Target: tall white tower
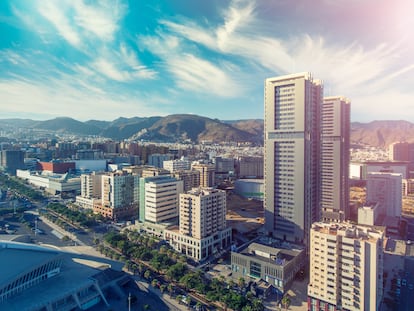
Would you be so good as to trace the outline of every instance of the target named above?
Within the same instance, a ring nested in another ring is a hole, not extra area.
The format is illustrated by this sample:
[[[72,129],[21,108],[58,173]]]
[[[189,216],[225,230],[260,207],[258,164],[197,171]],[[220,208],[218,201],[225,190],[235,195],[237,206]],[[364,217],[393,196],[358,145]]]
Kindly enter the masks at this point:
[[[323,95],[323,89],[321,80],[314,80],[309,72],[266,79],[265,84],[265,122],[264,126],[265,130],[265,228],[268,234],[283,240],[308,244],[311,224],[319,219],[320,208],[319,201],[320,180],[319,175],[320,141],[320,113]]]

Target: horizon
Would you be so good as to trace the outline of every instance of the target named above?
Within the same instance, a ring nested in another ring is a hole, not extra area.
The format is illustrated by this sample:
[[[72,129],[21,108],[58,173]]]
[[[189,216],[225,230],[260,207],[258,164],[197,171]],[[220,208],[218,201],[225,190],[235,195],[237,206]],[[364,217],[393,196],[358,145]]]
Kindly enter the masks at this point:
[[[414,93],[410,83],[414,77],[414,63],[411,56],[414,52],[414,22],[410,15],[414,8],[414,4],[408,0],[398,0],[392,3],[385,0],[345,1],[317,0],[311,3],[294,4],[288,1],[274,2],[247,0],[211,1],[204,3],[180,0],[173,3],[160,0],[149,3],[123,1],[113,2],[107,0],[86,2],[82,0],[61,2],[52,0],[34,2],[5,0],[0,5],[0,30],[4,35],[0,47],[0,107],[5,118],[31,118],[47,120],[63,115],[79,120],[113,120],[113,115],[140,116],[145,117],[187,113],[222,119],[263,119],[263,94],[264,80],[271,77],[306,71],[312,73],[314,78],[323,80],[325,96],[345,96],[351,100],[351,121],[356,122],[371,122],[368,120],[414,120],[414,111],[409,109]]]

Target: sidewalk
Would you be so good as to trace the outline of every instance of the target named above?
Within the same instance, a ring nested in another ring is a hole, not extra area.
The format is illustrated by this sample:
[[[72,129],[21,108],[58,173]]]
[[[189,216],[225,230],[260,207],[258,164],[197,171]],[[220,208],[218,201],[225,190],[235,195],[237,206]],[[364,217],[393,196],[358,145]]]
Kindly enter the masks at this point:
[[[158,289],[153,288],[150,284],[145,281],[143,281],[140,277],[136,276],[131,276],[139,287],[139,289],[145,292],[150,292],[158,296],[159,297],[169,306],[170,310],[176,311],[187,310],[187,307],[184,305],[179,303],[167,293],[165,293],[161,294],[160,290]]]
[[[63,236],[67,236],[71,239],[76,243],[81,246],[87,246],[87,245],[78,239],[75,234],[72,233],[67,231],[49,220],[45,217],[43,216],[39,216],[39,217],[43,222],[54,230],[59,233]]]

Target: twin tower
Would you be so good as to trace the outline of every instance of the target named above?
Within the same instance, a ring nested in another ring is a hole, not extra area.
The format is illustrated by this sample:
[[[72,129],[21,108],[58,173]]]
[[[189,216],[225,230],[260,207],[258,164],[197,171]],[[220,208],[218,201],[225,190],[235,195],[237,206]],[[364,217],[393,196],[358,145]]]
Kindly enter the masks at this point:
[[[265,93],[264,97],[265,109],[264,137],[265,145],[265,229],[268,235],[283,240],[308,245],[311,226],[313,222],[323,220],[339,222],[349,218],[349,179],[350,101],[343,97],[324,97],[322,81],[314,79],[309,72],[290,75],[266,79],[265,84]]]

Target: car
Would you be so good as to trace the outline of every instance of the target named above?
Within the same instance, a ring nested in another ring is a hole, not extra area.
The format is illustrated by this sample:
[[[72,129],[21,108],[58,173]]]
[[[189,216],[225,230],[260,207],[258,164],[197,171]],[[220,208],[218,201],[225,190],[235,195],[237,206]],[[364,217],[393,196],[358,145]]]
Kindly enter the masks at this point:
[[[405,286],[407,285],[407,280],[406,279],[402,279],[402,285]]]

